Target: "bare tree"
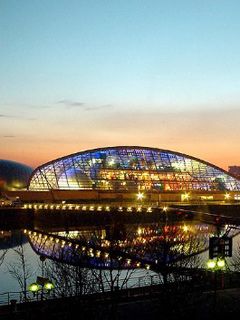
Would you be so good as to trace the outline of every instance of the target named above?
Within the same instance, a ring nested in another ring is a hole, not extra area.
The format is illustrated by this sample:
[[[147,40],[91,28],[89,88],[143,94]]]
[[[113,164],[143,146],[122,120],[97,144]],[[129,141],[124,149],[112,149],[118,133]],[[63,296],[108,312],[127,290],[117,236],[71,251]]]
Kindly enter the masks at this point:
[[[32,277],[34,273],[30,264],[26,257],[26,250],[24,245],[20,244],[16,248],[12,249],[15,255],[15,261],[11,263],[9,263],[7,267],[9,272],[12,277],[16,279],[21,289],[24,293],[24,297],[26,300],[27,296],[27,284],[28,280]]]
[[[1,252],[0,257],[0,266],[3,264],[6,254],[8,250],[7,249],[5,250],[1,250],[4,252]]]

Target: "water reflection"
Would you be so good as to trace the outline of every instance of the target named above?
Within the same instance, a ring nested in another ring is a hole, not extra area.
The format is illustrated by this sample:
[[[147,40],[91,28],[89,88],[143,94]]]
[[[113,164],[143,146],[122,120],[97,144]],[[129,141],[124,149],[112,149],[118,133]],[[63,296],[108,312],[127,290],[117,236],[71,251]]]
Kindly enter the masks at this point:
[[[0,231],[0,251],[16,247],[23,244],[28,242],[28,240],[26,236],[21,232],[18,230],[4,230]]]
[[[173,224],[162,223],[140,224],[122,224],[118,223],[102,226],[80,226],[65,230],[61,229],[29,230],[14,230],[0,231],[0,268],[1,292],[6,291],[26,290],[28,284],[34,281],[39,274],[54,280],[60,295],[67,291],[71,294],[82,294],[96,291],[104,291],[107,285],[108,290],[129,284],[133,285],[133,274],[136,278],[139,285],[140,281],[150,284],[154,281],[162,281],[166,275],[164,267],[169,266],[193,268],[200,267],[204,264],[199,254],[208,249],[209,237],[219,232],[224,233],[226,228],[219,231],[215,226],[192,221],[184,221]],[[229,235],[237,234],[238,230],[232,229]]]
[[[173,225],[160,224],[156,224],[135,225],[131,224],[127,225],[117,224],[100,228],[86,227],[78,230],[57,232],[49,230],[49,232],[25,230],[34,251],[38,254],[49,258],[53,260],[83,267],[103,269],[123,269],[142,268],[156,270],[164,266],[183,261],[207,249],[209,235],[215,233],[215,227],[210,225],[191,223],[192,224],[181,223]]]

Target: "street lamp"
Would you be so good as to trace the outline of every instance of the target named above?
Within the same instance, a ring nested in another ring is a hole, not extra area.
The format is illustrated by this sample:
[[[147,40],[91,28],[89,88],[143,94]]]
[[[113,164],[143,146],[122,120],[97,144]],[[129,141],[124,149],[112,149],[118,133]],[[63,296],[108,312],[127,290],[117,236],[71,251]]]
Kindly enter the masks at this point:
[[[221,287],[223,290],[224,286],[224,275],[221,271],[223,271],[224,270],[226,265],[225,260],[225,259],[221,257],[217,257],[217,259],[211,259],[207,261],[207,269],[213,272],[214,272],[214,307],[216,310],[217,302],[217,275],[220,271],[222,278],[221,276]]]
[[[224,269],[226,264],[225,263],[225,259],[221,258],[216,258],[218,259],[211,259],[207,261],[207,269],[211,270],[212,271],[222,270]]]
[[[49,279],[48,282],[45,282],[44,287],[44,289],[48,291],[48,294],[53,288],[54,290],[55,285],[54,287],[53,281],[52,283]]]
[[[29,292],[30,290],[33,294],[34,296],[40,289],[40,287],[38,283],[35,282],[29,285]]]
[[[54,288],[55,287],[52,281],[51,281],[47,278],[37,276],[37,281],[29,285],[29,291],[33,293],[33,295],[38,294],[39,290],[41,293],[41,301],[43,298],[44,293],[45,293],[49,294]]]

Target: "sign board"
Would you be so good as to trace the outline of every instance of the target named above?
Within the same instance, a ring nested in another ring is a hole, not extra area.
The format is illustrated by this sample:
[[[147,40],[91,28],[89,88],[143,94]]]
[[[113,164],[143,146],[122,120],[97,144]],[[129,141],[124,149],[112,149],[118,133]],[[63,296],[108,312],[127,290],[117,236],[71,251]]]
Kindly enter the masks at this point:
[[[210,238],[209,239],[209,258],[212,259],[218,257],[231,257],[232,255],[232,238],[228,237],[212,237]]]

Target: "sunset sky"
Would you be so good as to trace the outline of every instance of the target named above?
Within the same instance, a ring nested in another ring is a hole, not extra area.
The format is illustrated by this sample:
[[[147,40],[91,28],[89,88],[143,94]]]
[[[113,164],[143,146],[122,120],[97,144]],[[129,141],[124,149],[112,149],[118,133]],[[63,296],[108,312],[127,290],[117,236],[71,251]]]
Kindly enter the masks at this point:
[[[34,167],[52,159],[82,150],[106,146],[129,145],[153,147],[181,152],[203,159],[226,169],[231,165],[240,165],[240,27],[240,1],[226,0],[163,0],[39,0],[0,0],[0,158],[18,161]]]

